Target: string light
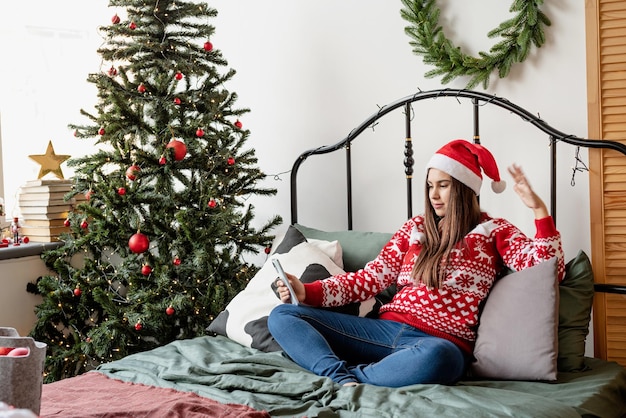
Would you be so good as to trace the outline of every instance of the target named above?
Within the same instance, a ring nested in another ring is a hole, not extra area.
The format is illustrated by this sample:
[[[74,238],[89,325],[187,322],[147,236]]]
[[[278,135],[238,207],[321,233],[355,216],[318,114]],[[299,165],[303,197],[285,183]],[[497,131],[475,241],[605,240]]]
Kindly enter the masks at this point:
[[[580,157],[580,146],[577,146],[575,152],[575,165],[572,169],[572,175],[570,183],[572,187],[575,186],[575,177],[577,172],[582,172],[586,171],[588,172],[589,170],[587,166],[582,160]]]

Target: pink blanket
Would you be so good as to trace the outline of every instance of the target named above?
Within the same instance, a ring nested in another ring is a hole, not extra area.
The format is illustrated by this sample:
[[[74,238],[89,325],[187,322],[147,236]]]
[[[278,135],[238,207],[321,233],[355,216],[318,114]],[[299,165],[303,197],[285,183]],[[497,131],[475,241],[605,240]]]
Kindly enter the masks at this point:
[[[99,373],[87,373],[82,375],[49,384],[43,386],[40,417],[87,418],[107,418],[130,417],[136,418],[153,417],[183,417],[187,418],[212,417],[231,417],[264,418],[271,417],[267,412],[255,410],[245,405],[237,404],[223,404],[213,400],[201,397],[193,393],[124,382],[119,380],[111,379]]]

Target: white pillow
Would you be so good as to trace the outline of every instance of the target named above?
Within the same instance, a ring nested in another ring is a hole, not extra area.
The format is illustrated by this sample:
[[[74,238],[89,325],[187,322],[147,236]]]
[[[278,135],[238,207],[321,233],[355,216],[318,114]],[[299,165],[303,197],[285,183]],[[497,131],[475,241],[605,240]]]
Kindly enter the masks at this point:
[[[330,241],[321,240],[315,239],[307,239],[308,242],[323,252],[332,260],[334,264],[343,269],[343,253],[342,248],[338,240]]]
[[[304,235],[302,235],[303,240],[305,240],[311,244],[315,246],[321,250],[338,266],[343,269],[343,251],[339,241],[335,240],[332,241],[316,239],[304,238]],[[274,253],[277,248],[283,241],[287,233],[283,233],[278,235],[277,235],[272,244],[271,248],[270,253]]]
[[[558,328],[558,298],[557,259],[553,258],[527,269],[509,274],[497,281],[487,299],[480,317],[474,354],[476,360],[471,366],[471,375],[489,378],[513,380],[538,380],[553,381],[557,378]]]
[[[267,318],[272,309],[281,302],[272,290],[271,285],[277,278],[277,274],[269,259],[251,280],[246,287],[231,300],[224,311],[219,314],[208,327],[207,331],[226,336],[246,346],[255,348],[265,351],[277,351],[282,348],[275,342],[267,327]],[[289,245],[295,243],[294,247],[283,246],[279,248],[282,252],[271,256],[279,259],[285,271],[297,276],[304,282],[310,282],[319,279],[324,279],[333,275],[345,272],[331,260],[326,253],[317,246],[306,241],[302,242],[294,241],[294,235],[301,235],[299,231],[290,228],[283,242]]]

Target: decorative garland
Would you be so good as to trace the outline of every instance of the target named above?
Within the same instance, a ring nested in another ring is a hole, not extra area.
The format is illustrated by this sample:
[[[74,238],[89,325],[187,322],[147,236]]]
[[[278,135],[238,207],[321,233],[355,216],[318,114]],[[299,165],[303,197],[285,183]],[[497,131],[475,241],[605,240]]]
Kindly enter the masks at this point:
[[[547,16],[538,9],[543,0],[515,0],[508,11],[516,13],[513,18],[505,21],[487,34],[491,38],[499,36],[503,39],[492,46],[489,52],[479,52],[480,58],[467,55],[446,38],[438,23],[440,11],[435,4],[435,0],[402,0],[404,7],[401,11],[402,18],[411,24],[405,28],[405,33],[413,39],[410,43],[415,54],[423,56],[424,63],[433,65],[437,68],[424,73],[427,78],[443,75],[441,83],[446,84],[455,78],[461,76],[471,76],[466,88],[470,89],[482,83],[484,88],[488,87],[490,74],[496,69],[500,78],[507,76],[513,63],[522,62],[526,59],[533,43],[539,49],[545,42],[543,26],[550,26],[551,22]]]

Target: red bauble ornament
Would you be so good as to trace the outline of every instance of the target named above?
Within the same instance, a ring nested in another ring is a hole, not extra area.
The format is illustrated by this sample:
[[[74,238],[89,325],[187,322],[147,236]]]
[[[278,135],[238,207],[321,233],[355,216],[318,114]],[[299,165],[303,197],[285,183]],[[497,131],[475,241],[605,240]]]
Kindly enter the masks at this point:
[[[171,306],[170,306],[166,308],[166,314],[170,316],[174,314],[175,313],[175,309]]]
[[[140,93],[145,93],[146,89],[145,85],[142,83],[137,87],[137,91]]]
[[[128,242],[129,248],[132,252],[137,253],[142,253],[146,251],[149,247],[149,240],[147,236],[139,232],[137,232],[131,236]]]
[[[117,191],[118,195],[122,196],[126,194],[126,189],[123,187],[119,187]]]
[[[81,228],[83,229],[87,229],[89,225],[87,221],[85,220],[83,220],[80,225]]]
[[[198,128],[196,132],[196,136],[199,137],[203,137],[205,133],[203,129],[199,128]]]
[[[233,157],[229,157],[227,160],[227,164],[231,166],[235,164],[235,159]]]
[[[66,227],[70,227],[71,223],[69,219],[70,218],[66,219],[65,218],[64,225]]]
[[[141,168],[133,163],[126,171],[126,176],[129,180],[134,181],[141,170]]]
[[[149,265],[144,265],[141,270],[141,273],[145,276],[146,276],[150,275],[152,271],[152,267]]]
[[[89,190],[85,193],[85,196],[86,200],[90,200],[91,196],[92,198],[93,192],[91,189]]]
[[[129,29],[133,30],[136,29],[137,26],[136,26],[135,22],[131,22],[129,25]]]
[[[177,255],[173,260],[173,264],[176,266],[180,265],[182,261],[181,260]]]
[[[215,208],[217,205],[217,203],[215,199],[211,198],[208,203],[209,204],[207,204],[209,208]]]
[[[265,254],[270,254],[271,250],[271,247],[267,246],[264,250]]]
[[[139,322],[137,322],[134,326],[135,330],[140,331],[141,331],[143,327],[141,323]]]
[[[104,136],[106,132],[104,128],[100,128],[98,131],[98,134],[102,136],[103,134]]]
[[[174,99],[174,104],[176,105],[180,105],[181,103],[181,99],[177,97],[175,98]]]
[[[119,24],[121,20],[119,16],[116,14],[111,18],[111,22],[114,24]]]
[[[25,244],[29,243],[29,237],[25,236],[22,238],[22,242]]]
[[[213,44],[210,42],[208,41],[204,43],[203,47],[205,51],[209,52],[213,50]]]
[[[238,129],[241,129],[243,125],[241,121],[237,120],[234,124]]]
[[[117,74],[117,69],[113,66],[112,65],[108,71],[108,75],[111,76],[116,76]]]
[[[177,161],[183,160],[185,156],[187,152],[187,150],[186,145],[181,141],[174,139],[172,139],[166,146],[166,148],[172,148],[174,151],[174,159]]]
[[[159,159],[159,164],[161,165],[165,165],[167,162],[166,158],[163,156],[162,155]]]
[[[177,73],[176,71],[175,78],[177,80],[182,80],[183,76],[182,72],[178,71]]]
[[[78,287],[76,288],[75,288],[73,292],[76,297],[77,297],[81,296],[82,292],[80,288]]]

